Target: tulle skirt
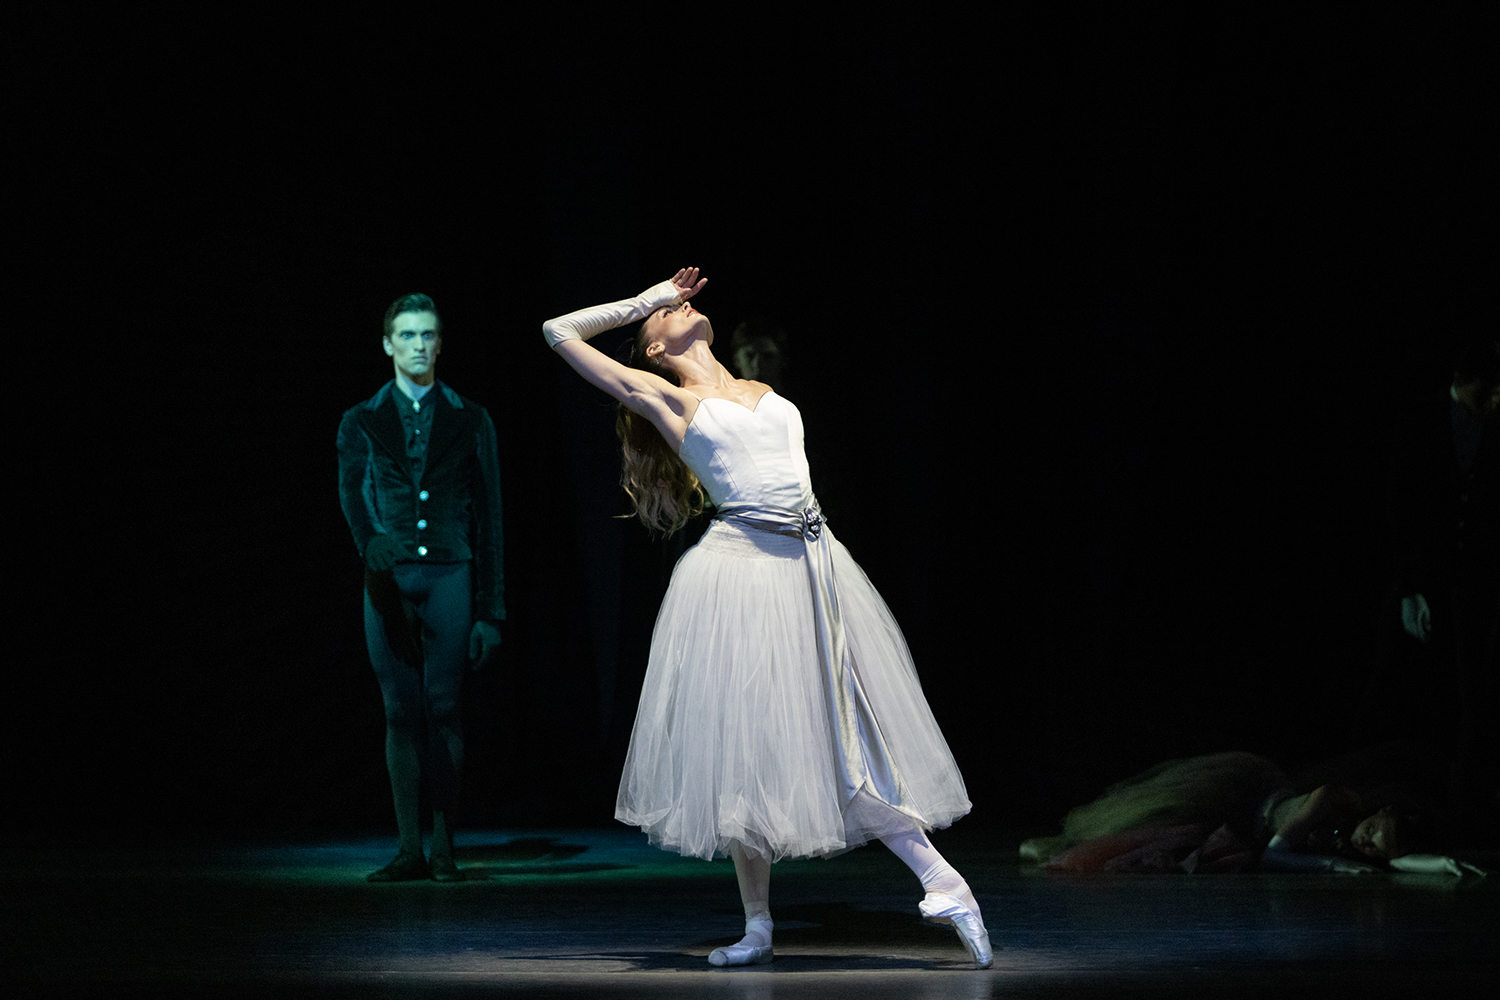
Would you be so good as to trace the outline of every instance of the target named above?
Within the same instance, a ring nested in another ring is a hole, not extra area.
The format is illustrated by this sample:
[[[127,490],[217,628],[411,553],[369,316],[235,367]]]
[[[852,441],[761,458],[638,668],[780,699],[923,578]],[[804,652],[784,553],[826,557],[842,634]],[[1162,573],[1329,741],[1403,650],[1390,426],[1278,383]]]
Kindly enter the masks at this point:
[[[1115,857],[1136,854],[1148,843],[1154,843],[1161,853],[1188,853],[1180,848],[1200,845],[1218,827],[1259,850],[1259,811],[1268,796],[1284,785],[1287,778],[1272,761],[1246,752],[1225,752],[1163,762],[1108,788],[1097,800],[1073,809],[1064,817],[1062,835],[1028,839],[1019,848],[1023,859],[1076,871],[1110,870]],[[1161,869],[1172,870],[1176,862]]]
[[[658,847],[706,859],[726,854],[735,839],[771,860],[834,854],[891,833],[945,827],[971,809],[961,775],[926,702],[904,640],[888,608],[844,547],[830,536],[842,618],[853,664],[911,798],[902,813],[861,792],[849,805],[842,803],[835,751],[837,737],[823,691],[805,544],[801,539],[716,522],[678,563],[658,616],[648,666],[617,801],[616,819],[642,828]]]
[[[1164,762],[1111,787],[1095,801],[1072,809],[1063,820],[1064,837],[1075,842],[1153,825],[1207,823],[1214,825],[1229,823],[1248,831],[1254,828],[1255,813],[1268,795],[1286,782],[1285,774],[1271,761],[1247,752],[1226,752]]]

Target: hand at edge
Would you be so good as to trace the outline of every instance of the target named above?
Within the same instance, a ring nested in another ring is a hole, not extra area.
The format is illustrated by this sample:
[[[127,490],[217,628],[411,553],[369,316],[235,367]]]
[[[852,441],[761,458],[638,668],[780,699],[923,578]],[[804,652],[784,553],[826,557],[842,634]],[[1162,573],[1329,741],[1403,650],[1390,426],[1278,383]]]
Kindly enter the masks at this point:
[[[686,300],[697,294],[706,284],[708,278],[699,278],[699,269],[695,267],[687,267],[679,270],[670,280],[682,300]]]

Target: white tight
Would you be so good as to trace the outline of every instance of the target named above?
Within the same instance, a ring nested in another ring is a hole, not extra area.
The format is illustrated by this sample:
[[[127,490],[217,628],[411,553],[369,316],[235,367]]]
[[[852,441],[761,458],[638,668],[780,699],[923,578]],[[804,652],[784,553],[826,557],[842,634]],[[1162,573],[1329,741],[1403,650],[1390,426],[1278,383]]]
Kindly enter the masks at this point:
[[[928,893],[944,893],[958,899],[980,917],[980,909],[971,891],[959,873],[949,865],[920,828],[881,838],[882,842],[915,873]],[[737,840],[730,847],[747,922],[747,934],[741,943],[759,946],[770,945],[769,881],[771,863],[758,853],[747,849]]]
[[[739,944],[755,947],[763,947],[771,944],[771,923],[769,909],[769,886],[770,862],[758,853],[746,850],[739,841],[732,841],[730,853],[733,859],[746,919],[746,934]]]
[[[944,893],[958,899],[982,920],[979,907],[970,889],[962,877],[943,857],[931,843],[924,830],[914,829],[882,838],[882,842],[916,874],[927,893]]]

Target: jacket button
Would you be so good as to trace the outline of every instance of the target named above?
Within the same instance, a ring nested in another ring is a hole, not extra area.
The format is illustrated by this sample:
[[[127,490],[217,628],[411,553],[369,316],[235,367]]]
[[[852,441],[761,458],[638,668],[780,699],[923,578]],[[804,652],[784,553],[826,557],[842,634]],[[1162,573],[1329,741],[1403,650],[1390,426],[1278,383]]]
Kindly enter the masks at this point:
[[[420,530],[427,528],[427,521],[424,519],[422,519],[417,522],[417,528]]]
[[[418,495],[419,500],[424,501],[429,500],[429,493],[425,490],[421,490]]]
[[[419,546],[417,550],[419,556],[425,557],[428,552],[428,548],[425,546]]]

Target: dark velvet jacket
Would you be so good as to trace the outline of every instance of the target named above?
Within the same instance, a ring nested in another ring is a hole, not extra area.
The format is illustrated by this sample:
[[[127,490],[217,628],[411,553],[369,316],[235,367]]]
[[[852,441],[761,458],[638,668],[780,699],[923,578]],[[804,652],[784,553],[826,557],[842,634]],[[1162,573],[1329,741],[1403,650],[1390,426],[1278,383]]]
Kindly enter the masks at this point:
[[[1485,420],[1476,461],[1467,471],[1461,469],[1456,458],[1450,399],[1446,393],[1411,409],[1400,422],[1393,452],[1389,513],[1393,547],[1395,588],[1398,596],[1420,593],[1430,594],[1456,584],[1492,589],[1500,585],[1500,414],[1493,413]]]
[[[436,404],[421,482],[414,481],[405,446],[405,432],[391,396],[400,392],[391,381],[370,399],[344,412],[338,432],[340,503],[362,558],[372,537],[384,533],[399,541],[410,562],[471,562],[474,619],[497,620],[505,618],[503,576],[503,538],[496,433],[488,411],[438,382],[425,398]]]

